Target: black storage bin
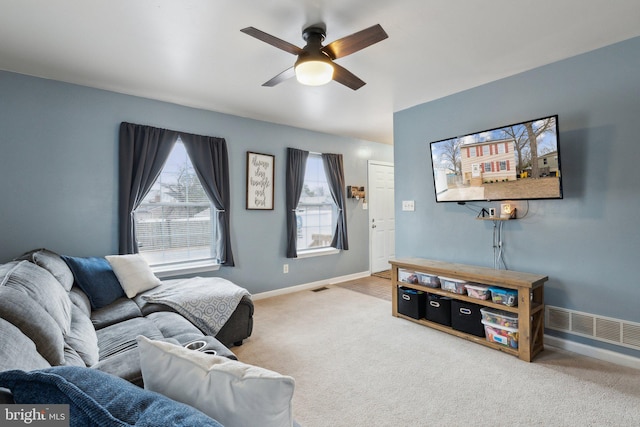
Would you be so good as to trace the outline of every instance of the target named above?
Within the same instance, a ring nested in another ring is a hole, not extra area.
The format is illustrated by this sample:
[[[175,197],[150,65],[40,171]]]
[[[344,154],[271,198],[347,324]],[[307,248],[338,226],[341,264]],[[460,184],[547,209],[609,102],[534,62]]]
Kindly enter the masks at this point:
[[[453,329],[480,337],[484,337],[485,333],[484,326],[481,322],[482,318],[482,314],[480,310],[483,307],[477,304],[453,299],[451,305],[451,325]]]
[[[425,293],[422,291],[418,291],[410,288],[402,287],[398,287],[398,305],[397,309],[399,313],[416,319],[424,318],[425,314]]]
[[[451,305],[452,299],[449,297],[442,296],[435,294],[428,293],[426,299],[426,319],[443,325],[451,326]]]

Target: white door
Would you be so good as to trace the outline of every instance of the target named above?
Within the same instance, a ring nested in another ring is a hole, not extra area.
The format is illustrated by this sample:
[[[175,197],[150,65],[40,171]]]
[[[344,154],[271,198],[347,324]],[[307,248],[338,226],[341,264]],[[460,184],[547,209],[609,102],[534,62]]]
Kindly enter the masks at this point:
[[[367,196],[369,207],[370,249],[370,262],[371,274],[390,269],[389,260],[395,256],[395,222],[394,199],[394,164],[370,161],[368,165],[368,184],[369,190]]]

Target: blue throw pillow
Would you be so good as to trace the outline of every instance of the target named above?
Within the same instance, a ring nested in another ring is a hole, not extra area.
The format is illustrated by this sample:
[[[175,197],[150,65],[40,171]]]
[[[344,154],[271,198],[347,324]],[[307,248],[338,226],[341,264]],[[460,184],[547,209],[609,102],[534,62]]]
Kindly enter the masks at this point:
[[[124,291],[111,266],[107,260],[103,257],[88,257],[86,258],[63,256],[62,257],[73,273],[75,279],[75,283],[81,288],[88,297],[93,309],[98,309],[110,304],[117,299],[125,296]]]
[[[70,426],[75,427],[100,426],[100,427],[127,426],[155,427],[160,426],[191,427],[195,426],[214,427],[223,427],[219,423],[196,409],[168,398],[160,394],[143,389],[115,376],[90,368],[71,366],[59,366],[41,370],[27,372],[19,370],[0,372],[0,386],[10,389],[16,404],[69,404]]]

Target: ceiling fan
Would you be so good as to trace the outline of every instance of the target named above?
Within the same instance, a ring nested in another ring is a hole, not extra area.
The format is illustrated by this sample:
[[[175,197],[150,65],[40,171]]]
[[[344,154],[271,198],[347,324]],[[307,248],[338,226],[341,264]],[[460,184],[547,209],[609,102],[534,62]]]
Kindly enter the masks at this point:
[[[325,46],[321,45],[326,35],[326,26],[321,23],[305,28],[302,33],[302,37],[306,41],[306,45],[302,48],[252,27],[241,29],[242,32],[278,48],[295,55],[298,57],[294,65],[266,82],[262,86],[272,87],[290,78],[295,76],[299,82],[308,85],[322,85],[334,80],[356,91],[366,83],[343,67],[332,61],[356,52],[387,38],[388,36],[382,27],[378,24],[332,42]]]

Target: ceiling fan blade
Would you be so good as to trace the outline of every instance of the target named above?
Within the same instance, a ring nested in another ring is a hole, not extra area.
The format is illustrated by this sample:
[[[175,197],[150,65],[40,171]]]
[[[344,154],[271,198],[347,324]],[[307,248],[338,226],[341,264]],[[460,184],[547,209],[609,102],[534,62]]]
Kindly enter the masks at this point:
[[[271,35],[253,27],[249,27],[239,30],[242,32],[249,35],[254,37],[275,47],[295,55],[299,55],[304,52],[302,49],[288,42]]]
[[[350,35],[334,41],[322,48],[322,51],[328,54],[333,59],[337,59],[349,55],[376,43],[388,38],[387,34],[379,24],[373,26]]]
[[[354,90],[357,90],[366,84],[366,83],[349,71],[343,67],[335,63],[333,63],[334,70],[333,79],[337,82],[342,84]]]
[[[262,86],[271,87],[272,87],[286,80],[295,76],[295,71],[294,67],[290,67],[263,84]]]

